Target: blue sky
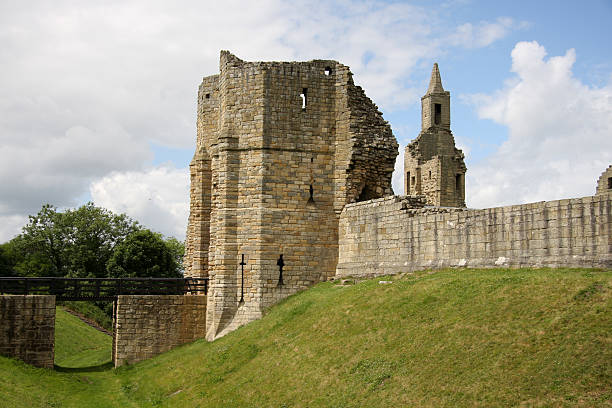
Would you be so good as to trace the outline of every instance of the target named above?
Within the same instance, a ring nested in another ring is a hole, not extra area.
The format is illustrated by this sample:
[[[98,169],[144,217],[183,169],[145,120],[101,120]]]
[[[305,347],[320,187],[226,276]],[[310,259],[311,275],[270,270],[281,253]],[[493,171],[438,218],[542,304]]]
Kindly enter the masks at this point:
[[[612,161],[612,2],[603,0],[577,1],[471,1],[467,0],[394,2],[372,1],[293,1],[263,0],[258,2],[144,1],[73,2],[60,1],[0,2],[0,243],[18,234],[22,225],[47,202],[62,208],[77,206],[88,200],[118,212],[124,212],[151,228],[183,240],[188,210],[188,165],[194,150],[196,94],[201,77],[217,73],[219,51],[226,48],[245,60],[284,60],[335,59],[351,67],[355,80],[382,110],[400,144],[400,159],[405,145],[420,131],[420,98],[426,90],[433,62],[439,62],[444,88],[451,92],[452,129],[459,147],[465,150],[468,169],[466,184],[468,207],[486,207],[593,194],[597,177]],[[402,194],[401,170],[394,177],[395,192]]]

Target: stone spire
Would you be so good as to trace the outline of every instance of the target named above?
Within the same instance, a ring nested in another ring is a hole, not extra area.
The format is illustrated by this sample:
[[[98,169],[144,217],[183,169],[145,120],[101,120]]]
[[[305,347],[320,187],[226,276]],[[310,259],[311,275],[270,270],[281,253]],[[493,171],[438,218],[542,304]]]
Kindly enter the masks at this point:
[[[436,93],[443,93],[445,92],[443,88],[439,71],[438,64],[434,63],[432,71],[429,86],[426,95]]]

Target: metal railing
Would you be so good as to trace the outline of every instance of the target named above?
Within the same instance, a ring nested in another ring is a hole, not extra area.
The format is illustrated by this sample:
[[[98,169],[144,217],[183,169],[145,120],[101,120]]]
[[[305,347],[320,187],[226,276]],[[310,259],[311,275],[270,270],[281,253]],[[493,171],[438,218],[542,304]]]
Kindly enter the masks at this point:
[[[57,301],[64,300],[113,300],[120,295],[163,295],[208,294],[208,278],[70,278],[48,277],[0,277],[0,294],[29,295],[55,295]]]

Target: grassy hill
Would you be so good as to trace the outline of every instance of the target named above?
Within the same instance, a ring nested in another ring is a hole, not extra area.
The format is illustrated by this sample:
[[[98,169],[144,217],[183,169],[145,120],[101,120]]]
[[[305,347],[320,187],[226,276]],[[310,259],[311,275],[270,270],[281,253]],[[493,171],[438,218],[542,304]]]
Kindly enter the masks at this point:
[[[606,407],[612,406],[612,271],[546,270],[449,270],[370,280],[347,286],[327,282],[291,297],[269,310],[266,316],[210,344],[201,340],[139,364],[114,370],[100,366],[52,371],[35,369],[10,359],[0,358],[0,398],[6,406],[80,407],[149,407],[158,406],[193,407],[378,407],[402,406],[451,407],[563,406]],[[392,280],[391,284],[380,284],[380,280]]]

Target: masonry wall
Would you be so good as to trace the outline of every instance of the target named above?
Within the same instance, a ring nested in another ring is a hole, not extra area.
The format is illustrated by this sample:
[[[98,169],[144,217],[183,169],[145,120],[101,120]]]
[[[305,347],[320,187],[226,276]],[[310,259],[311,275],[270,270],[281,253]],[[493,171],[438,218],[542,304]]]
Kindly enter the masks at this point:
[[[347,205],[341,216],[339,226],[339,261],[336,276],[374,276],[430,268],[459,267],[612,267],[612,194],[477,210],[431,207],[411,209],[406,197],[394,196],[368,202]]]
[[[451,131],[450,102],[450,92],[444,90],[442,83],[437,62],[433,67],[429,86],[425,95],[421,98],[422,114],[422,129],[417,138],[407,145],[404,152],[404,195],[425,195],[428,204],[435,206],[465,207],[465,195],[464,180],[466,169],[463,152],[456,148],[454,138]],[[440,107],[439,118],[435,113]]]
[[[185,276],[210,277],[207,312],[207,339],[213,340],[248,322],[261,317],[265,308],[296,292],[334,275],[337,263],[339,214],[346,203],[392,194],[391,179],[398,146],[389,126],[376,106],[353,81],[349,68],[331,59],[305,62],[245,62],[228,52],[221,51],[219,75],[204,78],[199,90],[197,147],[191,167],[191,208],[186,245]],[[282,283],[277,263],[282,253],[284,265]],[[245,263],[243,275],[241,262],[243,254]]]
[[[27,363],[38,367],[53,368],[54,364],[54,338],[55,316],[55,296],[15,295],[1,295],[0,300],[0,354],[20,359]]]
[[[597,195],[604,195],[612,192],[612,165],[610,165],[601,175],[597,181],[596,192]]]
[[[116,367],[129,363],[133,363],[150,358],[180,345],[205,337],[206,327],[206,296],[174,295],[141,295],[137,296],[123,295],[118,297],[116,311],[113,348],[113,360]]]

